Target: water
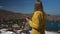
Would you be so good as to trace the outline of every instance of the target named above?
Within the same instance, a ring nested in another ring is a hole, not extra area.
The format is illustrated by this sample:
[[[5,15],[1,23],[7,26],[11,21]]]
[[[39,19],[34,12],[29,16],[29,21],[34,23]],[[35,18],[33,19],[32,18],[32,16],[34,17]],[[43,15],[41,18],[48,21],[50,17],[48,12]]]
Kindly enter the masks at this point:
[[[60,30],[60,21],[55,21],[57,22],[46,22],[46,30],[55,31],[56,31]]]

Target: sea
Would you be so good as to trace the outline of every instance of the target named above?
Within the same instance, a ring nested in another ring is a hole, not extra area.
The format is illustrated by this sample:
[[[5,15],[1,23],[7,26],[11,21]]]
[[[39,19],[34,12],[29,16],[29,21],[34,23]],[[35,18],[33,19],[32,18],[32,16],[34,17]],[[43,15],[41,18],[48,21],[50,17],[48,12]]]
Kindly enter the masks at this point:
[[[46,30],[51,31],[59,31],[60,29],[60,21],[56,21],[48,22],[47,20],[46,25]]]

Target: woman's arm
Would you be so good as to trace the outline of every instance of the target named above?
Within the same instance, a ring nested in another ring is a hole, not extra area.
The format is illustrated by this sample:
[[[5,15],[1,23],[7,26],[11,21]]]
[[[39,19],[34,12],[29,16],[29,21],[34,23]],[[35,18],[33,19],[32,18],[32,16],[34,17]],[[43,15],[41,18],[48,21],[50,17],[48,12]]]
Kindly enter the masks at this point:
[[[38,29],[40,24],[40,20],[39,20],[41,16],[40,17],[41,13],[38,11],[36,12],[35,12],[32,18],[33,19],[29,21],[29,25],[33,28]]]

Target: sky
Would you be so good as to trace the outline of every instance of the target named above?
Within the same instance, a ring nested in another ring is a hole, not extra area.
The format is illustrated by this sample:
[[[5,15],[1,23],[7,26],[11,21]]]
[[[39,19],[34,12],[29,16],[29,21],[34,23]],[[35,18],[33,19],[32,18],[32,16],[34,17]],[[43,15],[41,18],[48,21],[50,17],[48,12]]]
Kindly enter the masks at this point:
[[[37,0],[0,0],[0,9],[2,9],[12,11],[18,13],[28,13],[29,14],[34,12],[34,5],[36,1]],[[60,0],[40,0],[42,1],[43,9],[46,14],[56,15],[60,15]]]

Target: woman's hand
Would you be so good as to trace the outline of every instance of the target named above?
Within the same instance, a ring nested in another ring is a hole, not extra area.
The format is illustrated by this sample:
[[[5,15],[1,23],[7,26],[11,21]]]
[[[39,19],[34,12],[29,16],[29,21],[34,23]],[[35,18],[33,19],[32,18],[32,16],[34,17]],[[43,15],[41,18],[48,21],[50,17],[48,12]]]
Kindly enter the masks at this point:
[[[29,22],[31,20],[28,18],[26,18],[26,21]]]

